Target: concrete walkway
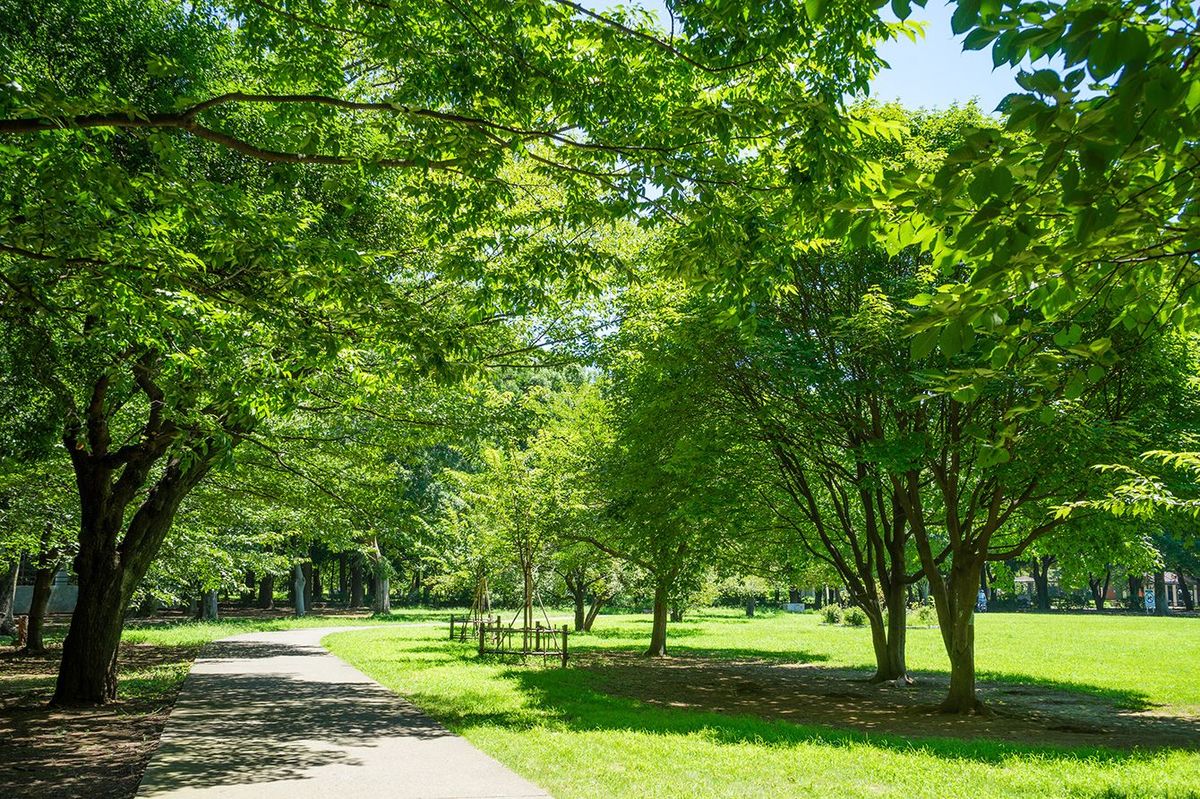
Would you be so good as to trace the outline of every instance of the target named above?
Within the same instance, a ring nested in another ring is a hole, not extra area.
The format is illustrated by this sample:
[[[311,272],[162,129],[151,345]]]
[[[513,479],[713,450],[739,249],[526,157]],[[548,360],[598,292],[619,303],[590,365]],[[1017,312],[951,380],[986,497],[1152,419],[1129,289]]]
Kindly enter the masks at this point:
[[[195,663],[183,687],[141,783],[137,796],[176,799],[235,797],[303,799],[310,796],[346,799],[355,796],[407,799],[486,799],[548,798],[548,794],[424,715],[411,705],[320,646],[319,639],[331,632],[366,629],[327,627],[241,635],[209,644]]]

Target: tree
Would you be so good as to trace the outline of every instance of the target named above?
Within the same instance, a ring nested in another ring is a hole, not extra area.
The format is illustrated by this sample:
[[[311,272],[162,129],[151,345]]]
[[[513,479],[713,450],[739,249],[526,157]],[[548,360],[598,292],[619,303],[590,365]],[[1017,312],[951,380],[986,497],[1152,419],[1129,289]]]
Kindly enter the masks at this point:
[[[607,373],[604,446],[595,448],[600,455],[593,468],[600,495],[605,497],[607,521],[596,534],[579,537],[607,553],[647,572],[653,585],[654,612],[648,656],[666,656],[667,626],[673,604],[678,607],[721,559],[736,556],[738,541],[751,547],[750,533],[757,530],[755,494],[749,486],[751,456],[735,423],[723,414],[713,412],[711,375],[696,354],[694,331],[679,321],[687,312],[687,291],[676,282],[664,281],[642,285],[621,299],[622,328],[607,341],[602,362]]]
[[[758,304],[753,331],[739,337],[725,335],[726,345],[710,347],[720,353],[723,393],[730,410],[759,439],[775,470],[775,488],[766,501],[806,554],[827,564],[848,587],[851,602],[863,609],[870,623],[876,660],[875,681],[908,680],[905,652],[908,590],[922,575],[913,562],[906,515],[899,489],[888,479],[889,466],[906,447],[913,428],[912,414],[899,401],[909,367],[905,341],[891,298],[913,291],[921,268],[912,258],[892,259],[873,251],[844,251],[790,259],[786,289]]]

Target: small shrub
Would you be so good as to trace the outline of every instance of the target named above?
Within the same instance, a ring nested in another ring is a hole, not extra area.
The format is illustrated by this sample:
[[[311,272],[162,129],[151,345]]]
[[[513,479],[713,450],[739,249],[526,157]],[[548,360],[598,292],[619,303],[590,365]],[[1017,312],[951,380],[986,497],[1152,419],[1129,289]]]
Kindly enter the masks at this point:
[[[843,623],[848,626],[853,627],[861,627],[867,624],[867,618],[864,611],[857,607],[850,607],[843,615]]]
[[[910,614],[909,623],[914,626],[935,626],[937,622],[936,610],[931,601],[925,601],[914,606]]]
[[[842,619],[841,609],[835,605],[828,605],[821,610],[822,623],[835,625],[840,623]]]

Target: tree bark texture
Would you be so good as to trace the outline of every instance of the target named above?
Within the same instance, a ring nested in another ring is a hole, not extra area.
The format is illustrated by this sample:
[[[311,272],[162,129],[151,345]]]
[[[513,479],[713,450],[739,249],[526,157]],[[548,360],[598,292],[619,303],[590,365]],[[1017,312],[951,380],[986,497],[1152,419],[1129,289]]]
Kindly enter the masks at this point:
[[[100,704],[116,697],[116,662],[124,616],[133,594],[157,554],[173,522],[180,503],[211,468],[222,451],[215,438],[178,427],[164,416],[165,396],[155,381],[153,357],[145,356],[132,365],[132,379],[146,398],[148,410],[140,438],[113,450],[107,419],[124,401],[108,402],[109,375],[103,374],[93,382],[88,407],[69,411],[62,441],[71,458],[80,504],[79,548],[74,563],[78,584],[78,599],[63,646],[63,654],[53,700],[54,705]]]
[[[39,567],[35,576],[28,619],[27,636],[25,652],[32,654],[39,654],[44,653],[44,633],[46,613],[53,588],[53,583],[57,568],[57,562],[53,565]]]
[[[650,644],[646,654],[650,657],[664,657],[667,653],[666,641],[668,616],[671,611],[669,597],[669,586],[663,582],[656,584],[654,599],[651,638]]]
[[[270,574],[265,574],[259,581],[257,595],[257,607],[261,609],[273,609],[274,603],[275,575]]]

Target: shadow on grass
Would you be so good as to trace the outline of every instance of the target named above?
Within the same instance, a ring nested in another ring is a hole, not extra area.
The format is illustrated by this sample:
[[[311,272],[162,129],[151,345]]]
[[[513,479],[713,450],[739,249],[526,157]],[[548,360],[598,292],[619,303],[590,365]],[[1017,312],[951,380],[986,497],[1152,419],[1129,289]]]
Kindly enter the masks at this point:
[[[515,681],[530,703],[547,711],[556,722],[578,731],[615,730],[671,735],[701,734],[725,744],[760,743],[791,746],[809,743],[827,745],[866,744],[876,748],[906,753],[917,752],[949,759],[963,759],[997,765],[1016,756],[1032,756],[1048,760],[1077,761],[1088,760],[1119,763],[1150,759],[1155,752],[1142,749],[1122,749],[1100,746],[1038,746],[997,740],[942,737],[909,737],[905,735],[871,733],[738,715],[658,706],[627,697],[612,694],[598,688],[606,677],[620,679],[623,675],[605,674],[605,667],[594,669],[541,670],[515,669],[505,672],[504,678]],[[528,727],[528,718],[511,718],[503,714],[474,714],[467,712],[448,720],[452,725],[480,723]],[[1172,719],[1194,738],[1200,735],[1200,722]]]
[[[1087,712],[1120,721],[1116,729],[1090,729],[1055,716],[1056,707],[1029,715],[1012,715],[1003,698],[994,697],[998,715],[987,719],[944,716],[906,699],[913,694],[852,681],[853,670],[765,663],[743,664],[716,661],[710,665],[689,656],[658,662],[610,652],[588,653],[583,668],[530,668],[489,657],[480,661],[468,647],[446,648],[435,645],[407,648],[386,659],[406,670],[483,664],[504,669],[495,676],[511,683],[524,698],[512,711],[480,711],[487,703],[463,702],[461,697],[414,694],[411,698],[453,728],[487,725],[521,730],[543,722],[577,731],[615,730],[663,735],[700,735],[724,744],[760,743],[779,746],[864,744],[878,749],[998,765],[1020,756],[1067,763],[1090,761],[1118,764],[1150,760],[1165,746],[1193,748],[1200,739],[1200,719],[1163,716],[1134,718],[1112,703],[1114,692],[1120,701],[1130,701],[1122,692],[1095,691],[1087,700]],[[1011,682],[987,686],[990,692],[1021,692],[1026,687]],[[1038,698],[1067,695],[1062,685],[1050,685]],[[940,696],[945,684],[931,683],[925,689],[930,696]],[[651,675],[676,671],[670,682]],[[790,672],[793,685],[780,685]],[[681,685],[689,695],[676,694]],[[421,658],[404,657],[419,651]]]

